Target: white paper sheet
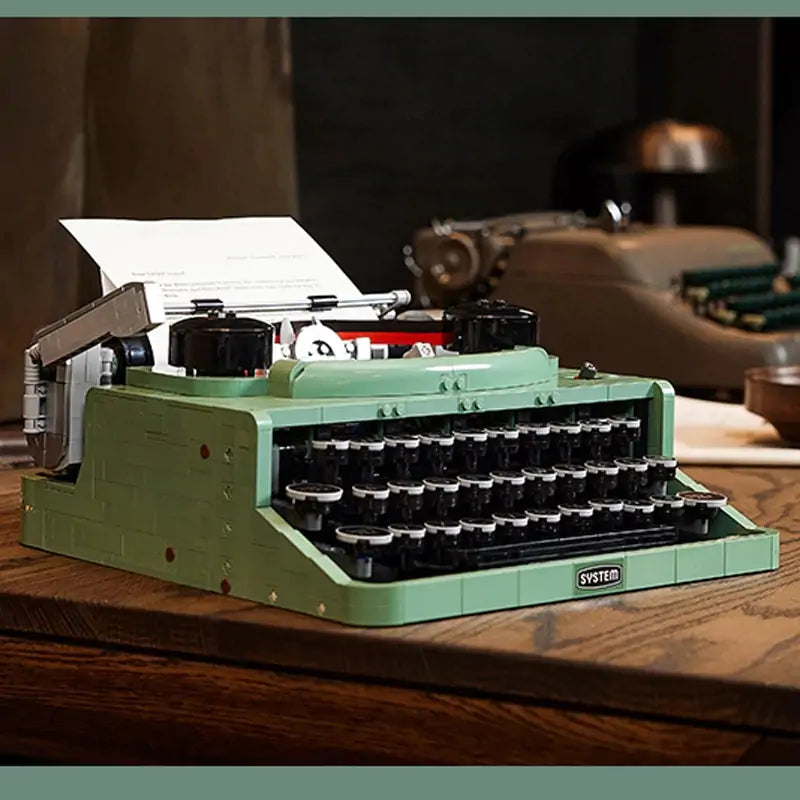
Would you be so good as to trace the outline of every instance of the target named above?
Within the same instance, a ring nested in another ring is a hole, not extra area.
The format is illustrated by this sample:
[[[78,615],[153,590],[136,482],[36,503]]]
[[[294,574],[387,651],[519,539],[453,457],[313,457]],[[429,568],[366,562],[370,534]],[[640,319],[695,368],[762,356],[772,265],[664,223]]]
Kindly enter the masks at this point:
[[[758,466],[800,466],[800,450],[783,442],[771,424],[761,417],[750,412],[742,405],[706,401],[683,397],[676,397],[675,410],[675,456],[682,465],[692,464]]]
[[[361,293],[348,277],[302,227],[291,217],[260,217],[208,220],[166,220],[148,221],[117,219],[70,219],[60,221],[99,266],[104,294],[126,283],[134,281],[154,281],[161,285],[166,305],[189,306],[194,299],[218,299],[229,305],[302,300],[310,294],[333,294],[340,298],[360,297]],[[162,367],[167,361],[168,328],[163,326],[150,334],[157,365]],[[333,314],[341,319],[372,319],[376,314],[369,308],[335,310],[319,314],[321,318]],[[305,311],[279,317],[309,318]],[[274,316],[247,314],[274,322]]]

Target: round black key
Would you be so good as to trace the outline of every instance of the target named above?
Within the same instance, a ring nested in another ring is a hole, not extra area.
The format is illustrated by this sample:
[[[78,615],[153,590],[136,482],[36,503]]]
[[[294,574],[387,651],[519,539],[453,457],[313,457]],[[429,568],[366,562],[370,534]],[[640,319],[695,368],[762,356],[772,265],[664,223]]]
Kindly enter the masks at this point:
[[[545,507],[551,502],[555,495],[557,475],[552,467],[526,467],[522,471],[526,478],[525,497],[526,502],[529,507]]]
[[[556,458],[559,462],[570,463],[573,461],[573,457],[579,450],[581,443],[582,427],[580,422],[560,422],[550,424],[552,444],[555,451]]]
[[[400,567],[402,571],[408,568],[411,559],[419,555],[423,550],[427,531],[425,525],[412,523],[394,523],[387,526],[395,540],[400,558]]]
[[[583,438],[583,442],[587,457],[591,460],[602,460],[610,451],[612,440],[612,425],[610,419],[590,419],[581,423]]]
[[[566,422],[551,422],[550,425],[551,434],[560,435],[565,433],[573,435],[580,435],[582,428],[582,423],[578,422],[564,421]]]
[[[655,516],[658,521],[664,524],[673,525],[679,525],[684,513],[684,500],[676,495],[659,494],[657,495],[650,495],[649,500],[653,503],[655,510]]]
[[[425,486],[422,481],[411,479],[396,479],[386,482],[391,494],[395,494],[405,496],[422,496],[425,490]]]
[[[341,526],[336,529],[335,534],[336,540],[344,544],[364,547],[380,547],[391,544],[393,539],[393,535],[388,529],[380,527],[364,525],[354,525],[350,526]]]
[[[387,529],[379,527],[366,525],[339,526],[335,531],[335,538],[347,553],[355,558],[355,574],[357,578],[366,579],[372,577],[373,558],[383,549],[392,544],[393,536]]]
[[[484,428],[464,428],[454,431],[453,435],[456,442],[462,442],[466,441],[475,442],[488,442],[488,431]]]
[[[576,464],[554,464],[553,469],[557,476],[557,480],[560,477],[567,477],[575,479],[584,480],[587,476],[587,471],[585,466]]]
[[[494,492],[497,503],[502,510],[509,511],[518,506],[523,499],[526,481],[526,477],[522,472],[505,470],[500,470],[489,473],[494,483]]]
[[[382,437],[370,436],[351,439],[349,451],[350,455],[350,464],[358,481],[372,481],[379,475],[384,462],[385,452],[385,443]]]
[[[598,433],[606,433],[610,434],[612,430],[612,424],[611,419],[605,418],[599,418],[595,419],[582,420],[581,424],[583,432],[591,434]]]
[[[551,433],[551,423],[544,421],[530,421],[526,422],[521,422],[517,423],[517,428],[520,432],[521,436],[525,437],[530,436],[535,436],[543,438],[549,437]]]
[[[420,458],[422,463],[429,466],[433,474],[442,474],[453,459],[454,453],[455,438],[452,434],[440,433],[425,433],[420,436],[421,447]]]
[[[594,526],[597,531],[602,532],[607,532],[622,529],[623,507],[623,501],[618,499],[608,498],[597,498],[589,501],[589,503],[594,510]]]
[[[375,453],[384,451],[386,446],[384,438],[376,436],[365,436],[351,439],[349,449],[354,452],[370,452]]]
[[[312,482],[299,482],[287,485],[285,489],[286,498],[291,501],[296,512],[300,516],[295,525],[300,529],[307,532],[321,532],[323,527],[323,519],[330,511],[333,506],[341,501],[343,494],[342,488],[335,485]]]
[[[461,524],[455,519],[437,519],[425,521],[426,535],[426,546],[427,556],[435,563],[448,563],[448,553],[452,553],[454,549],[459,547],[461,538]]]
[[[461,532],[461,525],[457,520],[439,519],[425,522],[425,527],[428,534],[434,536],[447,537],[456,541]]]
[[[388,480],[387,485],[390,491],[390,507],[397,516],[399,521],[406,522],[411,522],[422,507],[425,489],[424,484],[420,481],[407,479]]]
[[[654,517],[654,504],[649,501],[638,499],[627,499],[623,501],[623,523],[626,529],[635,529],[652,526]]]
[[[668,482],[676,477],[677,464],[677,460],[673,457],[658,455],[644,456],[644,459],[648,466],[648,488],[651,494],[662,495],[667,493]]]
[[[327,439],[312,439],[311,444],[313,450],[319,452],[331,453],[332,452],[345,452],[349,450],[350,446],[350,439],[329,438]]]
[[[551,426],[546,422],[527,422],[517,424],[520,434],[520,446],[523,463],[532,466],[540,466],[544,455],[550,448]]]
[[[623,498],[632,499],[636,498],[645,490],[648,480],[648,464],[643,458],[624,457],[615,459],[615,463],[620,469],[618,488],[618,492]]]
[[[497,526],[498,539],[503,542],[512,543],[523,541],[525,540],[529,521],[527,514],[523,512],[508,511],[493,514],[492,517]]]
[[[286,488],[286,494],[289,499],[295,502],[305,502],[309,501],[327,504],[338,502],[343,497],[343,489],[335,485],[309,482],[289,484]]]
[[[509,425],[487,427],[486,431],[488,438],[488,453],[495,467],[506,470],[510,465],[513,457],[518,453],[520,444],[520,433],[516,426]]]
[[[461,536],[463,545],[467,547],[476,547],[474,548],[489,546],[493,543],[497,526],[493,519],[489,518],[472,517],[459,520],[461,527]]]
[[[350,440],[342,438],[321,438],[311,440],[313,463],[313,473],[321,482],[335,484],[340,482],[342,470],[348,463],[349,457]]]
[[[530,520],[529,527],[536,538],[551,538],[556,537],[560,534],[561,518],[560,511],[542,508],[540,509],[527,509],[526,514]]]
[[[387,484],[360,483],[352,485],[351,491],[355,498],[373,498],[385,500],[389,499],[390,490]]]
[[[384,438],[386,448],[394,450],[419,450],[421,443],[421,436],[414,434],[394,434],[392,435],[386,435]]]
[[[556,494],[557,498],[560,503],[572,503],[576,501],[584,495],[586,490],[587,471],[585,467],[580,465],[562,464],[557,464],[552,468],[556,474]]]
[[[467,472],[476,472],[488,450],[488,432],[484,429],[463,429],[454,432],[455,448],[455,455],[457,460]]]
[[[495,484],[514,486],[524,486],[526,481],[526,477],[524,473],[520,471],[506,470],[495,470],[490,473],[491,478]]]
[[[513,425],[500,425],[498,426],[490,426],[485,429],[489,440],[498,440],[519,442],[520,432],[517,426]]]
[[[591,530],[593,524],[594,508],[588,503],[584,503],[575,502],[569,503],[559,504],[558,509],[561,515],[562,527],[563,532],[568,535],[577,535],[585,533]]]
[[[395,538],[400,539],[423,540],[426,534],[426,529],[425,525],[412,523],[396,523],[388,525],[388,530]]]
[[[458,501],[460,484],[457,479],[447,477],[435,476],[423,479],[426,495],[426,507],[437,517],[446,517],[451,510],[456,507]]]
[[[684,501],[684,513],[682,523],[682,532],[691,536],[706,537],[710,530],[710,525],[721,509],[727,505],[728,500],[725,495],[713,492],[695,491],[678,492],[677,497]]]
[[[469,515],[479,516],[491,501],[494,482],[490,475],[480,474],[465,474],[457,476],[460,485],[461,505]]]
[[[592,460],[594,461],[587,461],[584,465],[587,472],[587,492],[593,497],[599,498],[606,497],[614,493],[618,487],[619,468],[614,462]]]
[[[420,435],[420,442],[423,447],[427,447],[440,446],[448,448],[453,448],[455,441],[455,436],[450,433],[425,433]]]
[[[421,440],[419,436],[408,434],[397,434],[384,437],[386,449],[386,465],[392,472],[393,478],[406,479],[411,476],[412,469],[419,459]]]
[[[641,432],[641,419],[629,416],[615,416],[610,418],[610,422],[613,430],[624,430],[634,432]],[[637,436],[633,432],[632,436]]]
[[[375,525],[385,513],[390,494],[390,488],[385,484],[360,483],[352,485],[351,492],[354,502],[354,510],[367,524]]]
[[[641,419],[634,417],[626,417],[612,417],[610,421],[612,426],[612,447],[616,456],[621,457],[626,457],[630,455],[633,444],[640,439],[641,433]]]
[[[424,478],[422,482],[426,490],[436,493],[444,493],[457,494],[460,484],[458,479],[442,476],[431,476],[433,477]]]
[[[685,491],[679,492],[676,496],[682,499],[686,507],[721,509],[727,505],[728,499],[725,495],[719,493],[700,491]]]

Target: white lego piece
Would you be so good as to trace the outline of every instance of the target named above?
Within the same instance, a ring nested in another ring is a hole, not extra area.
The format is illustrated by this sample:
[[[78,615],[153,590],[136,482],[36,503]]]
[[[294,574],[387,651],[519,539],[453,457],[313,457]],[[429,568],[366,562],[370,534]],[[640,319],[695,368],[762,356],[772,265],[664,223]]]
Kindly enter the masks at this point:
[[[403,358],[412,358],[419,357],[426,358],[435,357],[436,354],[433,347],[429,344],[425,342],[417,342],[403,354]]]

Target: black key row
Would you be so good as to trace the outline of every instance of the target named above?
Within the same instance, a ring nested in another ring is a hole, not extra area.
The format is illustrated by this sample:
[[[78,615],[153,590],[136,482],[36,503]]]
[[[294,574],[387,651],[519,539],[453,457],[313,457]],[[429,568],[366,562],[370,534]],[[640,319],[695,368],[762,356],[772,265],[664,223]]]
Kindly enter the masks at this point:
[[[445,474],[507,468],[514,466],[538,466],[548,463],[570,463],[588,460],[603,460],[629,456],[633,445],[641,436],[641,420],[635,417],[617,417],[608,419],[592,419],[579,422],[534,422],[422,434],[401,434],[347,438],[332,437],[311,439],[306,468],[312,480],[340,484],[346,475],[354,480],[369,481],[380,475],[396,478],[418,477],[421,470],[435,474]]]
[[[495,470],[488,473],[466,473],[453,476],[433,476],[422,479],[397,478],[386,481],[360,481],[346,488],[333,483],[299,481],[289,484],[284,491],[289,501],[303,506],[308,514],[328,515],[335,506],[337,515],[343,512],[369,524],[381,523],[386,516],[406,522],[454,515],[481,516],[490,508],[505,512],[525,510],[529,508],[551,508],[559,504],[579,502],[591,498],[635,499],[642,496],[666,494],[669,482],[675,477],[678,462],[672,457],[648,456],[643,458],[622,458],[611,461],[590,461],[583,464],[558,464],[552,467],[527,467],[520,470]]]
[[[587,541],[594,535],[593,550],[603,552],[604,538],[617,539],[626,532],[641,534],[675,531],[692,538],[701,538],[707,535],[712,520],[727,501],[725,496],[714,493],[686,491],[673,496],[666,495],[634,500],[604,499],[561,505],[556,509],[534,509],[523,512],[496,512],[488,516],[429,520],[425,522],[396,522],[383,526],[363,524],[338,525],[333,528],[334,544],[353,560],[358,578],[372,577],[373,563],[399,565],[402,573],[413,563],[443,564],[459,562],[457,550],[476,559],[476,551],[486,550],[487,556],[496,557],[497,548],[509,547],[513,549],[501,554],[508,560],[524,556],[524,545],[564,540]]]

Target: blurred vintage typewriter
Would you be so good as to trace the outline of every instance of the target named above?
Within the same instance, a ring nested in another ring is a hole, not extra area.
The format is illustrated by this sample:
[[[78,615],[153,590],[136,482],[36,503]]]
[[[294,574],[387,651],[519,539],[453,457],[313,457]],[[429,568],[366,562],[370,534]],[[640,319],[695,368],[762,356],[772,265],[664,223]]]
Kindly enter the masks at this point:
[[[646,225],[632,222],[630,205],[606,201],[598,218],[591,219],[579,212],[552,212],[523,214],[476,221],[437,221],[415,233],[412,244],[405,249],[406,264],[415,275],[416,297],[423,307],[433,309],[476,298],[489,297],[535,307],[546,322],[541,331],[542,346],[559,354],[564,364],[577,365],[588,356],[604,370],[661,376],[686,393],[739,396],[745,369],[756,366],[800,363],[800,276],[783,267],[768,244],[754,234],[737,228]]]

